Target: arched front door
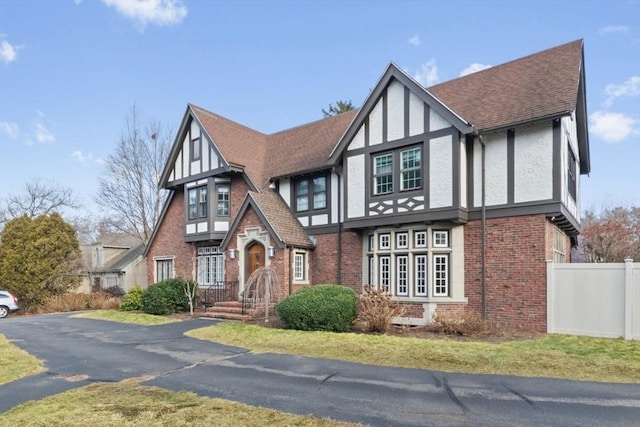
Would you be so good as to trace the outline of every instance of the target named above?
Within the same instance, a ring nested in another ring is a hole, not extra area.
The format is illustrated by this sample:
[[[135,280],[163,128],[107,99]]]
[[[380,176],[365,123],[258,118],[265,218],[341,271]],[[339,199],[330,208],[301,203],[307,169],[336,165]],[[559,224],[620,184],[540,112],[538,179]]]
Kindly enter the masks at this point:
[[[257,242],[252,242],[246,249],[247,258],[246,266],[245,287],[251,275],[257,268],[265,266],[265,247],[261,244]]]

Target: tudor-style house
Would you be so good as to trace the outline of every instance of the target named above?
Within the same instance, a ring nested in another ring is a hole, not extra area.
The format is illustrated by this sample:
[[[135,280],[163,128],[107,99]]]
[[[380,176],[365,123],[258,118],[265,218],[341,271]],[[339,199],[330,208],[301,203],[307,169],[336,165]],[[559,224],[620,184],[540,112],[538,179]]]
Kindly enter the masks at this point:
[[[590,171],[582,39],[443,83],[426,89],[394,64],[388,66],[360,109],[269,135],[265,135],[196,106],[188,105],[159,185],[171,193],[146,251],[150,284],[175,275],[197,280],[202,287],[237,288],[228,298],[241,299],[248,278],[257,267],[268,266],[278,274],[280,299],[304,286],[338,282],[360,291],[365,284],[383,289],[408,308],[407,324],[427,324],[435,313],[469,310],[505,326],[546,331],[546,261],[567,262],[580,229],[580,176]]]

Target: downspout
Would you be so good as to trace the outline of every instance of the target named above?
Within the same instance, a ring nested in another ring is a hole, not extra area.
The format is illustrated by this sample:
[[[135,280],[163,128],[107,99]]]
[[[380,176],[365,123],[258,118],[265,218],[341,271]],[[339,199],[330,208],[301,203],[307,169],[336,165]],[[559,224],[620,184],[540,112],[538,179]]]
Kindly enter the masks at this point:
[[[337,211],[338,228],[337,249],[337,260],[336,264],[337,268],[336,280],[337,278],[336,284],[342,284],[342,261],[341,263],[342,255],[342,224],[341,211],[342,207],[341,198],[341,175],[335,167],[334,169],[338,177],[337,204],[338,202]]]
[[[486,147],[482,135],[478,133],[478,140],[481,145],[481,183],[482,187],[481,200],[481,260],[481,284],[482,306],[482,316],[483,320],[487,320],[486,282],[486,193],[485,189],[486,177],[486,157],[485,153]]]

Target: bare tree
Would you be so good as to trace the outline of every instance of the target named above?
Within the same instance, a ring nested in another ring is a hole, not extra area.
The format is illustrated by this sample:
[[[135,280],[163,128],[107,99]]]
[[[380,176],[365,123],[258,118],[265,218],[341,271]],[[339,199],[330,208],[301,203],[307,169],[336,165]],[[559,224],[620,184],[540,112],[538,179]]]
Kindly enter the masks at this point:
[[[622,262],[628,257],[640,262],[640,207],[627,208],[623,207],[616,207],[611,209],[607,209],[597,214],[590,211],[586,212],[583,219],[583,228],[580,237],[580,248],[588,262]]]
[[[138,236],[144,244],[148,241],[161,210],[166,195],[157,185],[171,146],[171,130],[157,121],[149,121],[145,127],[140,122],[135,104],[125,121],[120,140],[114,153],[105,158],[106,176],[99,180],[99,192],[96,200],[97,204],[109,211],[105,220],[114,230]]]
[[[38,180],[25,183],[24,191],[19,193],[9,193],[5,200],[0,201],[0,224],[3,224],[13,219],[25,215],[32,219],[42,215],[48,215],[54,212],[59,212],[65,208],[74,209],[78,209],[79,205],[73,194],[73,189],[54,184],[43,183]]]

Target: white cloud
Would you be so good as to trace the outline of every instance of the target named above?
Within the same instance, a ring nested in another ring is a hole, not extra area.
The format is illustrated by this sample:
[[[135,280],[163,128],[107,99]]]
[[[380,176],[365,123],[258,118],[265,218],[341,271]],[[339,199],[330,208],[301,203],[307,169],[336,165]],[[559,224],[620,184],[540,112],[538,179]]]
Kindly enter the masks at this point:
[[[590,132],[600,137],[607,143],[613,143],[621,141],[633,134],[640,134],[640,129],[637,128],[638,121],[631,116],[621,113],[597,111],[590,115]]]
[[[605,100],[605,105],[610,106],[612,105],[614,100],[621,97],[631,97],[640,95],[640,76],[632,76],[621,85],[609,84],[605,87],[605,92],[608,97],[606,101]]]
[[[17,48],[9,43],[9,42],[3,39],[0,42],[0,61],[7,63],[7,64],[15,60],[17,56]],[[1,34],[0,38],[4,38]]]
[[[472,63],[467,67],[460,73],[460,77],[486,69],[491,67],[491,65],[482,64],[478,63]]]
[[[414,35],[414,36],[408,39],[408,43],[414,46],[419,46],[421,43],[420,37],[418,35]]]
[[[143,30],[147,24],[160,25],[171,25],[181,23],[187,14],[188,10],[181,0],[102,0],[107,6],[115,8],[118,13],[138,23]]]
[[[42,143],[50,143],[55,142],[55,138],[53,134],[49,131],[43,123],[36,123],[34,133],[37,142]]]
[[[610,33],[625,33],[629,31],[629,27],[625,25],[610,25],[600,29],[599,32],[600,35],[604,35]]]
[[[9,138],[14,139],[18,137],[19,133],[19,128],[17,124],[12,122],[0,122],[0,130],[8,136]]]
[[[414,74],[414,78],[420,83],[426,87],[433,85],[439,81],[438,68],[435,59],[432,59],[421,65],[421,70]]]

